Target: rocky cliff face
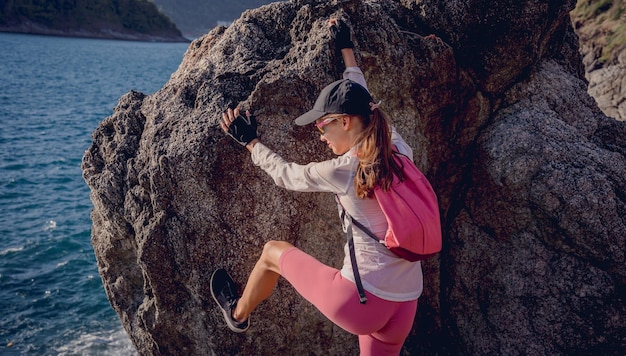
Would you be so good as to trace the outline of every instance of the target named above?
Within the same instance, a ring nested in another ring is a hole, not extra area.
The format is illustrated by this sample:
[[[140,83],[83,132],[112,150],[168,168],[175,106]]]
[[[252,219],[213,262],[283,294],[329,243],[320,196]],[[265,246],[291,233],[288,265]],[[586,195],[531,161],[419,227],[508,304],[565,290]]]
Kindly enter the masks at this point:
[[[340,265],[343,241],[333,200],[329,195],[292,193],[276,188],[264,173],[252,166],[247,152],[224,136],[217,124],[224,107],[237,104],[256,111],[263,141],[289,160],[303,163],[332,157],[308,127],[294,127],[292,120],[311,106],[321,88],[341,75],[342,65],[331,42],[325,23],[330,16],[343,16],[352,26],[361,65],[375,98],[381,99],[397,128],[414,149],[417,164],[431,180],[440,198],[445,247],[438,258],[424,262],[425,288],[413,330],[405,344],[405,354],[560,354],[587,353],[620,354],[626,345],[624,295],[626,276],[624,256],[626,229],[626,125],[604,115],[586,92],[583,68],[569,17],[574,1],[503,0],[496,3],[482,0],[360,1],[281,1],[246,13],[229,28],[218,28],[191,44],[179,68],[162,89],[150,97],[133,91],[121,98],[112,116],[105,119],[94,133],[94,143],[85,154],[82,167],[94,203],[92,238],[103,282],[112,305],[141,354],[358,354],[357,339],[331,324],[284,281],[253,315],[251,330],[241,335],[228,331],[210,296],[208,282],[212,270],[225,266],[243,284],[267,239],[286,239],[330,265]]]
[[[600,108],[609,116],[622,121],[626,120],[626,3],[623,1],[579,0],[576,7],[572,14],[575,31],[579,35],[585,68],[586,76],[589,82],[588,92],[595,98]]]
[[[614,63],[595,69],[591,69],[587,72],[586,77],[589,82],[588,92],[595,98],[599,106],[605,114],[618,120],[626,121],[626,45],[620,50],[619,55]]]

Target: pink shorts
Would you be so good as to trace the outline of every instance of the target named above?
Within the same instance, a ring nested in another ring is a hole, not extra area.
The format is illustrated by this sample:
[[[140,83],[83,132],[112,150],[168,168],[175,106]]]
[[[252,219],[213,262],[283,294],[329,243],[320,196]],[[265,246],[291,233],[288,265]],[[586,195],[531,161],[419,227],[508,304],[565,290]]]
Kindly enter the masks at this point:
[[[297,248],[293,247],[283,252],[279,262],[281,274],[303,297],[314,305],[323,314],[334,323],[350,333],[359,335],[359,340],[361,355],[398,355],[412,327],[417,308],[417,300],[405,302],[395,302],[384,300],[366,291],[367,303],[361,305],[355,284],[351,281],[343,278],[339,270],[325,265],[316,259]]]

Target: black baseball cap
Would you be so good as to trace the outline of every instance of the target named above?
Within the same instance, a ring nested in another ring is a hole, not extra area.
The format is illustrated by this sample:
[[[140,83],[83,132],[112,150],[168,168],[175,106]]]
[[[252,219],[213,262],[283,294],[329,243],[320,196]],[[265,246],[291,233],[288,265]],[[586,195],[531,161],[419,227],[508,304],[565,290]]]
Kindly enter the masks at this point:
[[[307,125],[328,114],[338,114],[361,115],[367,118],[371,113],[369,105],[373,100],[366,88],[359,84],[349,79],[343,79],[334,82],[326,86],[319,95],[312,109],[299,117],[295,120],[295,124],[301,126]]]

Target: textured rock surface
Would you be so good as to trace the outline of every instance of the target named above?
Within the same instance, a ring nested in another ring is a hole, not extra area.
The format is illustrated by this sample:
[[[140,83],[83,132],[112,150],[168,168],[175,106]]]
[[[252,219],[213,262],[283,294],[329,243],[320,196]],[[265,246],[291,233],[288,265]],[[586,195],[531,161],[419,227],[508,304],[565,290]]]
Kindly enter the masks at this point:
[[[309,128],[295,127],[291,121],[311,105],[322,86],[339,77],[343,67],[330,41],[325,20],[339,14],[351,23],[362,67],[375,97],[384,100],[383,106],[416,153],[416,161],[430,179],[440,197],[445,238],[441,256],[424,264],[426,287],[413,330],[405,345],[406,354],[556,354],[589,353],[619,354],[626,346],[624,308],[626,211],[626,125],[605,116],[586,92],[582,64],[568,14],[574,5],[572,1],[423,1],[396,1],[296,1],[276,3],[247,12],[229,28],[218,28],[191,44],[178,70],[161,90],[150,96],[132,92],[122,97],[112,116],[105,119],[94,133],[94,145],[85,153],[82,172],[93,193],[93,243],[105,289],[113,306],[141,354],[358,354],[357,339],[331,324],[282,280],[274,294],[255,311],[250,332],[242,335],[228,332],[207,290],[211,271],[225,266],[242,284],[268,239],[286,239],[330,265],[340,266],[343,240],[331,195],[293,193],[276,188],[264,173],[251,165],[247,152],[225,137],[218,128],[219,113],[228,105],[239,104],[256,112],[263,141],[289,160],[304,162],[332,157]]]
[[[583,57],[586,78],[589,82],[588,91],[596,100],[599,106],[606,115],[622,121],[626,120],[626,8],[624,1],[579,0],[575,9],[571,14],[575,30],[580,40],[580,50]]]
[[[595,69],[591,69],[587,72],[586,76],[589,81],[589,92],[596,100],[600,108],[609,116],[622,121],[626,120],[626,46],[624,46],[614,63]]]

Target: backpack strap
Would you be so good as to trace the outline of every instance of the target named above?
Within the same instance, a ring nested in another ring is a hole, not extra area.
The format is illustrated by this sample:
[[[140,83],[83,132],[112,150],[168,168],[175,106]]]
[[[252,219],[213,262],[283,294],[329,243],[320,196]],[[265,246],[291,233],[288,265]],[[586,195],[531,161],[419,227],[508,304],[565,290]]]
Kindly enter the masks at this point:
[[[363,286],[361,280],[356,259],[354,242],[353,237],[352,223],[350,221],[347,227],[347,236],[350,258],[355,282],[359,296],[359,300],[361,304],[365,304],[367,300]],[[347,215],[346,211],[342,209],[342,220],[344,219],[345,215]],[[349,220],[352,220],[351,216]]]
[[[342,224],[345,217],[348,217],[349,221],[353,224],[357,226],[360,230],[366,233],[366,234],[377,242],[384,244],[384,241],[379,239],[379,238],[366,227],[355,219],[350,215],[347,212],[339,200],[338,196],[336,196],[337,203],[338,203],[342,210],[341,216],[342,220]]]
[[[366,234],[377,242],[384,244],[384,241],[380,239],[367,228],[362,224],[355,219],[346,212],[345,214],[348,216],[349,220],[361,230],[366,233]]]
[[[356,259],[355,249],[354,245],[352,225],[355,225],[369,236],[378,242],[385,243],[381,240],[368,229],[351,216],[345,209],[341,203],[338,196],[336,194],[336,200],[341,208],[341,216],[342,226],[347,216],[349,222],[346,228],[347,239],[348,243],[350,258],[355,282],[359,295],[360,303],[365,304],[367,300],[361,280]]]

